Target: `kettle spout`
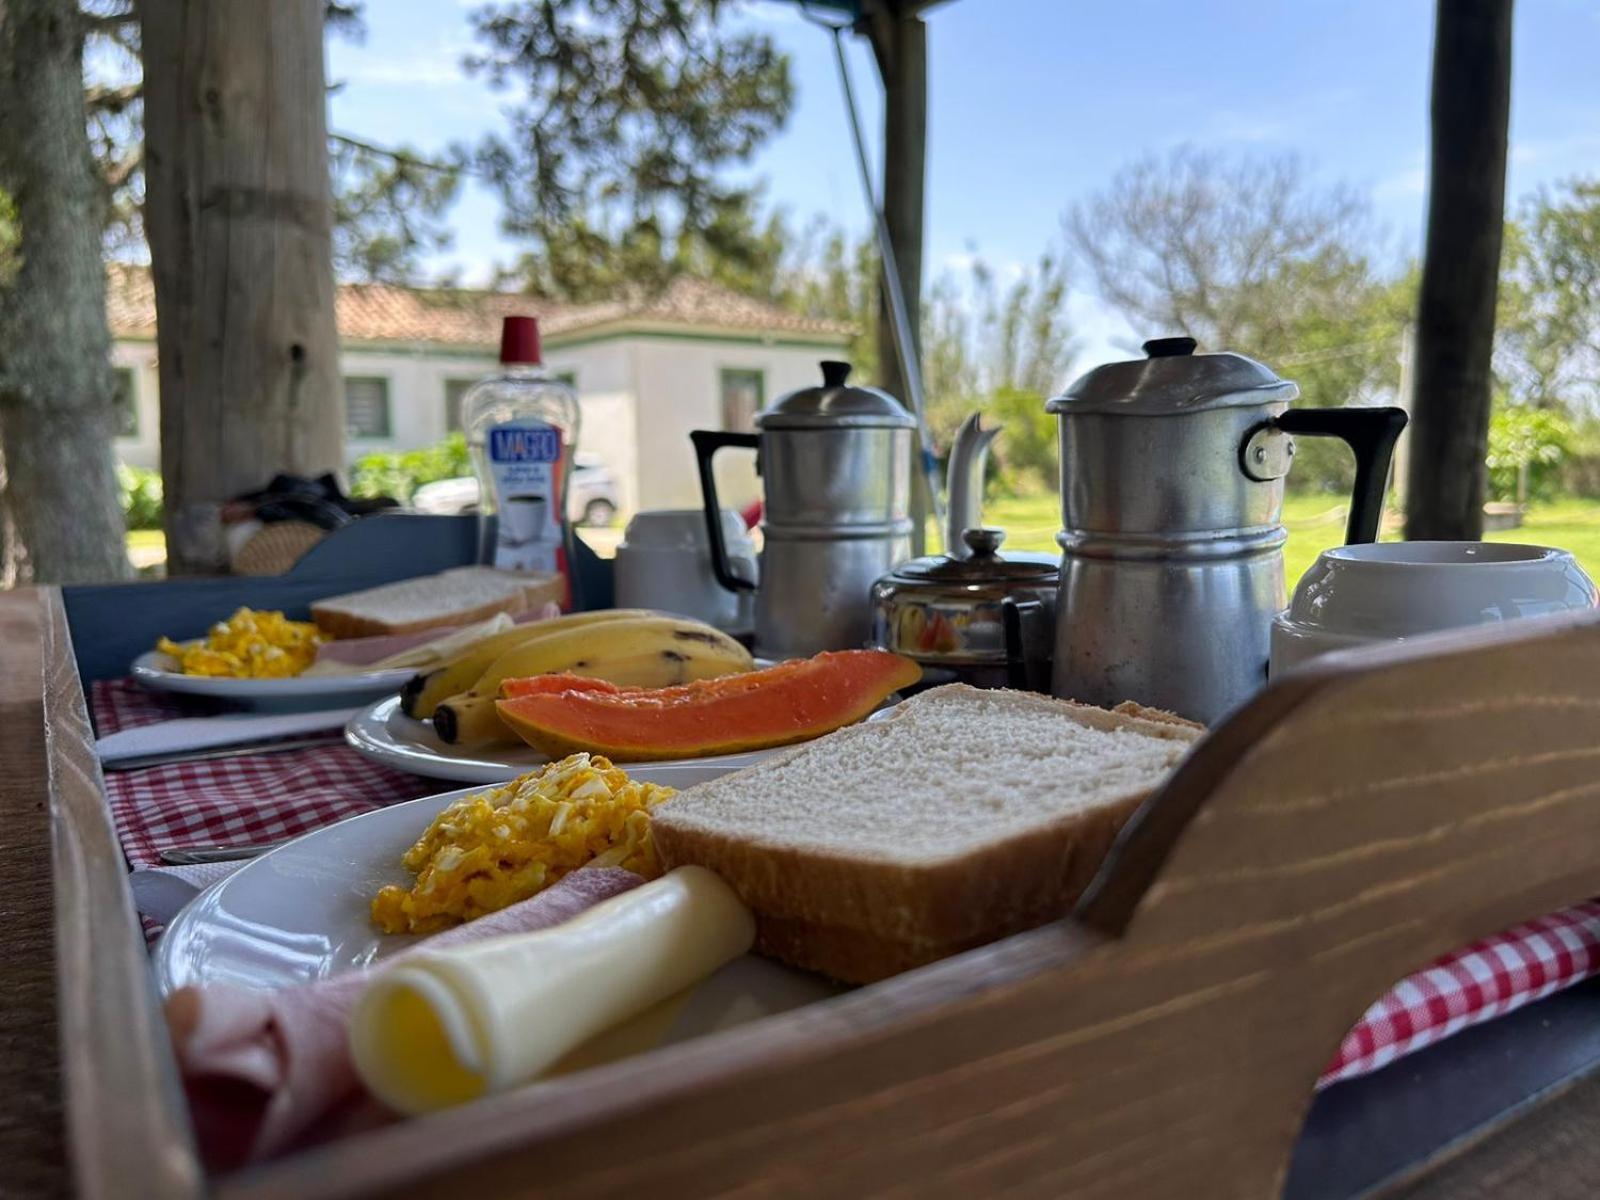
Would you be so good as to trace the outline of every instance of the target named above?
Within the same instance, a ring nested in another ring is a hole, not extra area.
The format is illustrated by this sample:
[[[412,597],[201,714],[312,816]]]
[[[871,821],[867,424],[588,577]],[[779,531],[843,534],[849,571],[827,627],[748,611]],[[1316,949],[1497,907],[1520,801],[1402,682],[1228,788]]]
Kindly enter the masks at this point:
[[[991,442],[999,432],[998,428],[985,429],[981,423],[982,414],[976,412],[969,415],[959,428],[953,441],[947,471],[947,491],[948,503],[944,541],[946,552],[952,558],[967,558],[972,553],[961,536],[964,530],[981,526],[984,471]]]

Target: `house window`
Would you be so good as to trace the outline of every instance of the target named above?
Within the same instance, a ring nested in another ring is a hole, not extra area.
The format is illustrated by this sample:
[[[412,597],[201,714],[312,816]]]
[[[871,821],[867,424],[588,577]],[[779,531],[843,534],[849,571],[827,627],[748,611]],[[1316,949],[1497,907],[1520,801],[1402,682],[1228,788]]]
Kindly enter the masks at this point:
[[[746,432],[754,430],[754,418],[764,404],[764,374],[761,370],[739,369],[723,369],[720,373],[720,387],[723,429],[730,431]]]
[[[463,395],[478,381],[471,379],[446,379],[445,384],[445,427],[447,432],[456,432],[463,429],[462,414]]]
[[[136,438],[139,434],[139,429],[136,382],[133,370],[128,368],[114,368],[115,381],[114,402],[116,414],[116,436],[122,438]]]
[[[347,435],[353,439],[373,439],[389,437],[391,432],[389,394],[389,380],[382,377],[346,377],[344,381],[345,393]]]

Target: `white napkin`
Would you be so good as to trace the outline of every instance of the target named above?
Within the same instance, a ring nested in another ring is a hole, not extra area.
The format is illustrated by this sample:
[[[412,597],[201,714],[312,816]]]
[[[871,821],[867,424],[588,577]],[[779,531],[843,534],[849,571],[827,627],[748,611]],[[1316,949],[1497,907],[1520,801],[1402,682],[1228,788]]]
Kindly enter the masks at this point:
[[[234,744],[342,728],[360,709],[342,708],[334,710],[277,714],[248,714],[176,719],[120,731],[97,739],[96,748],[100,761],[108,764],[125,759],[149,755],[183,753]]]

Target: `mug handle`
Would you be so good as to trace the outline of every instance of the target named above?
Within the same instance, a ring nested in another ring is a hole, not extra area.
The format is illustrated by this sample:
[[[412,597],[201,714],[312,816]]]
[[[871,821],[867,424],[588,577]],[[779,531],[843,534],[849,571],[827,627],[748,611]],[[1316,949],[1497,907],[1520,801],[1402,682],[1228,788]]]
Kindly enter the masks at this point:
[[[1377,541],[1390,464],[1395,445],[1408,420],[1405,410],[1398,407],[1290,408],[1270,422],[1283,432],[1291,435],[1336,437],[1344,441],[1355,454],[1356,470],[1351,505],[1347,521],[1345,544],[1352,545]]]
[[[759,450],[759,434],[734,432],[695,430],[689,435],[695,451],[714,575],[719,584],[729,592],[754,591],[758,584],[733,573],[721,525],[721,513],[712,466],[713,455],[720,449],[727,447],[745,448]]]

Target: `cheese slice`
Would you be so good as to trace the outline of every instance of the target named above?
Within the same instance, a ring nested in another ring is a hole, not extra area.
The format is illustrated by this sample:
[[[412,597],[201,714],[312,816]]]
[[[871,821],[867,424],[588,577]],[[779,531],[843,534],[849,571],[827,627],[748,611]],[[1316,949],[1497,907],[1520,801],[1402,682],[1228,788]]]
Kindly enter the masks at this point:
[[[357,1072],[374,1095],[399,1112],[417,1114],[519,1086],[540,1076],[577,1047],[698,982],[751,948],[755,931],[753,916],[726,884],[710,871],[691,865],[601,903],[568,923],[541,931],[498,938],[431,953],[421,950],[376,978],[363,993],[350,1015],[350,1045]]]

